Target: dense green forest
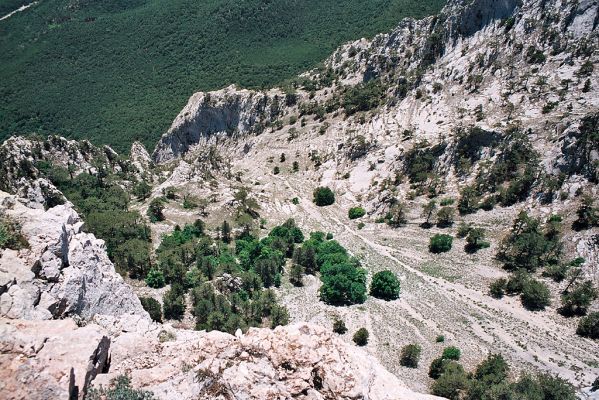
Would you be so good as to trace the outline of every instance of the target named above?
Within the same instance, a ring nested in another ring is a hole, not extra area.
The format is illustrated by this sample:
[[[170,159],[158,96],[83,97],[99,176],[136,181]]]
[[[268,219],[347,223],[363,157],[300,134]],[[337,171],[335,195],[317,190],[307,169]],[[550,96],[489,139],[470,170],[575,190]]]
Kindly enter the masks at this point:
[[[213,90],[235,83],[245,87],[260,88],[274,85],[318,64],[343,42],[389,30],[405,16],[421,17],[438,11],[444,0],[370,0],[366,2],[355,0],[129,0],[43,0],[29,9],[0,22],[0,141],[15,133],[54,133],[74,138],[87,138],[98,144],[107,143],[122,151],[127,151],[132,140],[141,140],[151,149],[192,93],[199,90]],[[23,2],[10,0],[0,9]]]

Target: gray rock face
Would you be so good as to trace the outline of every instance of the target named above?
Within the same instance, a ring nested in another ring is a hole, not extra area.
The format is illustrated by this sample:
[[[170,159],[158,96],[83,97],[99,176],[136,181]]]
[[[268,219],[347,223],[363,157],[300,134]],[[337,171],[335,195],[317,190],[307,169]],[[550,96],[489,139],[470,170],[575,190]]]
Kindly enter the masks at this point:
[[[110,363],[109,358],[110,339],[100,327],[94,325],[78,328],[73,320],[49,321],[35,321],[7,320],[0,318],[0,382],[0,398],[7,400],[28,399],[35,400],[58,399],[75,399],[84,397],[92,381],[98,374],[106,371]]]
[[[114,377],[125,372],[130,372],[134,385],[152,391],[159,399],[292,399],[315,399],[426,400],[441,399],[435,396],[419,394],[411,391],[396,377],[384,369],[374,358],[363,351],[347,344],[327,329],[309,324],[302,323],[296,325],[280,327],[273,330],[251,328],[246,335],[234,336],[220,332],[201,332],[166,329],[172,334],[166,335],[156,330],[151,331],[127,332],[115,335],[113,342],[113,354],[110,373],[98,376],[94,386],[106,385]],[[101,326],[110,325],[110,318],[102,318]]]
[[[175,119],[170,129],[163,136],[157,145],[152,156],[155,162],[160,163],[176,159],[193,147],[249,133],[255,133],[259,134],[264,127],[274,121],[280,116],[285,105],[285,97],[281,91],[272,91],[265,93],[246,90],[237,90],[234,85],[218,91],[206,93],[200,92],[193,95],[186,106]]]
[[[48,319],[76,315],[86,320],[97,314],[115,315],[134,314],[149,318],[131,289],[116,272],[106,253],[104,242],[93,235],[82,231],[82,221],[69,203],[54,207],[46,211],[21,204],[22,199],[15,201],[6,201],[14,197],[0,191],[0,212],[15,220],[21,224],[23,233],[31,248],[19,251],[5,250],[0,254],[0,315],[8,318],[31,319]]]

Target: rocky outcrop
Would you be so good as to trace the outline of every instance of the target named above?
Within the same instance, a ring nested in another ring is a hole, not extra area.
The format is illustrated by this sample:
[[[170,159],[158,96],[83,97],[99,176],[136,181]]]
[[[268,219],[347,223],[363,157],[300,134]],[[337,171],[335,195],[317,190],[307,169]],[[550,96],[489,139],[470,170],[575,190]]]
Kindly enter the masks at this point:
[[[139,175],[148,169],[150,160],[149,156],[141,144],[133,145],[131,162],[120,156],[109,146],[96,147],[86,140],[77,141],[55,136],[49,136],[45,139],[35,138],[11,137],[0,145],[0,190],[17,195],[28,200],[28,205],[40,208],[49,208],[66,201],[61,192],[47,179],[48,173],[53,167],[59,167],[63,169],[58,173],[73,178],[83,172],[94,174],[100,169],[116,174],[122,174],[133,173]]]
[[[116,272],[106,253],[104,242],[83,231],[83,223],[69,202],[46,210],[33,208],[21,203],[22,200],[0,191],[0,213],[20,224],[22,233],[29,243],[30,248],[17,251],[6,249],[0,252],[0,316],[17,319],[49,319],[75,315],[87,320],[97,314],[117,315],[134,314],[147,316],[138,299],[130,288]]]
[[[109,354],[110,340],[99,326],[91,325],[79,328],[73,320],[47,321],[33,321],[0,319],[0,398],[7,400],[16,400],[27,399],[31,400],[64,399],[72,400],[84,397],[91,382],[99,374],[107,371],[110,363]]]
[[[154,161],[160,163],[176,159],[193,147],[217,142],[221,140],[251,133],[259,134],[266,127],[278,119],[286,106],[286,97],[281,91],[273,90],[264,93],[237,89],[234,85],[221,90],[207,93],[201,92],[194,94],[174,121],[168,132],[163,135],[152,155]]]
[[[110,373],[98,377],[94,385],[106,385],[112,377],[125,373],[130,373],[134,385],[151,391],[161,399],[344,399],[399,400],[438,399],[438,397],[418,394],[408,390],[398,378],[388,372],[373,358],[360,349],[348,345],[324,328],[308,324],[298,324],[274,329],[251,329],[244,335],[239,332],[237,336],[219,332],[198,332],[167,329],[162,332],[153,332],[142,337],[133,333],[123,333],[114,339]]]

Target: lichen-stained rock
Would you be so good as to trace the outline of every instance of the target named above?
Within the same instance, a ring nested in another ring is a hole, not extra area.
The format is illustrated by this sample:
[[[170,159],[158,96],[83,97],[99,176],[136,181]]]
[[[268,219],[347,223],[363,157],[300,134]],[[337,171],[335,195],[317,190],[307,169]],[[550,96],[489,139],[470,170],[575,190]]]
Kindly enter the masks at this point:
[[[237,337],[221,332],[194,332],[167,328],[162,332],[146,330],[144,336],[132,332],[120,334],[114,339],[111,369],[109,374],[99,376],[94,385],[105,385],[116,376],[126,373],[131,375],[134,386],[150,390],[160,399],[322,399],[365,399],[414,400],[437,399],[438,397],[413,393],[396,377],[383,368],[375,359],[362,350],[342,341],[325,328],[305,323],[271,329],[252,328],[244,335]]]
[[[0,191],[0,212],[17,221],[21,226],[22,233],[29,243],[29,248],[18,251],[4,250],[0,254],[0,316],[24,319],[39,319],[60,318],[73,315],[88,319],[97,314],[117,315],[134,314],[149,318],[132,290],[116,272],[106,253],[104,242],[93,235],[82,231],[83,223],[70,203],[53,207],[46,211],[22,204],[27,202]]]
[[[83,398],[92,380],[100,373],[104,372],[108,369],[110,340],[98,325],[90,325],[80,328],[71,319],[56,321],[37,321],[9,320],[0,318],[0,397],[4,400],[21,400],[74,399]]]

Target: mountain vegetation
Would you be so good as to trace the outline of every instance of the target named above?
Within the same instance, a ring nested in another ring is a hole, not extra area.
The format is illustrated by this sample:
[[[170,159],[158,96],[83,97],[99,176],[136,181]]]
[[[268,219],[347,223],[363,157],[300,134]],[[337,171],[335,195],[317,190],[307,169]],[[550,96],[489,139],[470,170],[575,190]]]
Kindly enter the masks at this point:
[[[441,0],[412,1],[408,0],[337,1],[257,0],[242,1],[222,0],[197,1],[185,0],[136,0],[125,2],[114,0],[98,1],[46,0],[0,23],[0,52],[3,56],[3,66],[0,70],[0,142],[10,134],[39,133],[56,133],[75,138],[87,138],[96,143],[109,144],[121,151],[127,151],[133,139],[138,139],[151,148],[194,91],[218,89],[234,83],[245,87],[262,88],[279,84],[303,71],[314,67],[343,42],[389,30],[403,17],[421,17],[437,12],[445,2]],[[351,111],[370,107],[373,102],[354,92],[348,99],[347,106]],[[9,0],[0,4],[0,16],[24,4],[23,0]]]

